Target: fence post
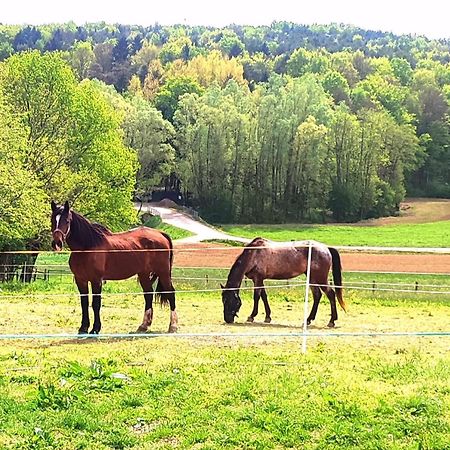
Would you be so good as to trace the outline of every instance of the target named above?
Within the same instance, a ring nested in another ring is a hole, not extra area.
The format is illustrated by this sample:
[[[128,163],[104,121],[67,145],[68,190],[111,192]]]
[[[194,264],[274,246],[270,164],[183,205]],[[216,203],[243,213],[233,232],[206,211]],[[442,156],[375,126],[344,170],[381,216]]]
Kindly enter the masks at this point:
[[[309,242],[308,249],[308,258],[306,278],[305,291],[304,313],[303,328],[303,333],[302,352],[306,354],[307,342],[307,327],[308,305],[309,292],[310,278],[311,263],[312,249],[312,244],[313,243]]]

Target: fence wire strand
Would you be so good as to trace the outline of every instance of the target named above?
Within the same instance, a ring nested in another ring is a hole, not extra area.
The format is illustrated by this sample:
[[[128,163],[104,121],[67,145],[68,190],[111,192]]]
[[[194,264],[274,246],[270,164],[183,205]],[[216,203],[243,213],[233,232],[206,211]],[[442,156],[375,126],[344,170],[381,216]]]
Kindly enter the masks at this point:
[[[387,332],[342,332],[338,331],[328,332],[312,332],[305,329],[301,332],[277,333],[237,333],[229,332],[207,333],[203,332],[195,333],[178,333],[174,334],[160,333],[107,333],[99,335],[81,335],[71,333],[53,334],[0,334],[0,340],[29,339],[106,339],[125,338],[129,339],[138,338],[189,338],[210,337],[235,338],[241,337],[278,338],[342,337],[371,337],[380,336],[384,337],[431,336],[450,336],[450,331]],[[353,281],[349,284],[340,286],[329,283],[330,287],[351,290],[391,292],[417,294],[450,295],[450,290],[444,290],[447,286],[432,284],[420,284],[421,289],[411,283],[380,282],[374,281]],[[429,253],[440,254],[450,254],[450,248],[433,249],[369,247],[352,247],[332,246],[338,249],[351,251]],[[75,291],[68,293],[62,293],[0,294],[0,298],[7,299],[21,298],[78,297],[79,293]],[[291,281],[283,284],[269,284],[262,286],[240,286],[239,290],[250,291],[260,288],[271,289],[291,289],[305,286],[307,281]],[[214,292],[221,292],[225,290],[235,290],[236,288],[206,288],[202,289],[185,289],[157,292],[160,294],[188,294]],[[236,251],[236,247],[216,247],[186,248],[173,248],[174,253],[181,252],[203,251],[207,253],[211,251]],[[137,252],[166,252],[172,250],[166,249],[116,250],[89,250],[77,251],[72,253]],[[426,275],[450,275],[442,273],[348,271],[350,273],[379,274]],[[221,278],[179,276],[172,279],[181,281],[221,282]],[[102,296],[139,296],[145,294],[155,294],[156,292],[107,292],[103,291]],[[311,245],[309,241],[293,242],[287,243],[279,243],[279,248],[284,247],[288,248],[302,246],[307,248]],[[54,252],[22,251],[7,251],[0,254],[30,254],[45,253],[54,254]],[[228,270],[228,268],[210,267],[183,267],[184,270],[194,269],[211,270]],[[57,277],[72,276],[71,272],[54,273],[54,271],[48,271],[47,276]],[[48,264],[37,266],[41,268],[67,268],[67,264]],[[244,248],[258,250],[267,246],[245,247]],[[309,283],[310,287],[324,287],[325,285]],[[35,270],[27,273],[21,271],[22,275],[35,275]],[[14,265],[2,265],[6,267],[14,267]],[[61,253],[69,255],[70,251]],[[404,287],[411,286],[410,290]]]

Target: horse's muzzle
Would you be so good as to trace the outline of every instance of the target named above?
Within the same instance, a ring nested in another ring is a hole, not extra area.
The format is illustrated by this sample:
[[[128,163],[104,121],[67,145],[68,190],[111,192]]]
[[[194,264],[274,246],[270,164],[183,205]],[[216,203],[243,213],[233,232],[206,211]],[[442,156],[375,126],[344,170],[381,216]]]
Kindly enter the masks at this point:
[[[63,242],[61,241],[57,241],[53,240],[51,243],[52,249],[57,252],[60,252],[62,250],[63,246]]]
[[[224,321],[229,324],[234,323],[234,318],[238,316],[237,315],[235,312],[230,313],[232,314],[224,314]]]

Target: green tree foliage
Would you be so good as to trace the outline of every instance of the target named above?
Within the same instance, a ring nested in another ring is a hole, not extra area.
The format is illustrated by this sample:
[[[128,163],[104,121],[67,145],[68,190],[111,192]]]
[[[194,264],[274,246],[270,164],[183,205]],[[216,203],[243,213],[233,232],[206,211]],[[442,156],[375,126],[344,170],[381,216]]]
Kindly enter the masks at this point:
[[[161,111],[164,118],[171,121],[177,108],[180,97],[185,94],[190,93],[201,93],[203,90],[196,80],[186,76],[181,76],[179,77],[169,78],[161,89],[157,93],[155,97],[155,106]]]
[[[36,237],[41,230],[41,225],[45,220],[44,207],[45,194],[38,179],[33,172],[24,167],[26,140],[26,130],[21,124],[19,118],[12,113],[3,100],[3,95],[0,95],[0,232],[0,250],[7,250],[19,248],[26,242]]]
[[[137,152],[140,167],[137,176],[136,194],[146,193],[151,191],[152,187],[158,186],[165,177],[169,176],[174,169],[175,163],[175,151],[171,143],[175,136],[175,131],[171,123],[163,118],[161,113],[142,98],[138,96],[134,96],[127,103],[127,109],[123,124],[126,145],[133,149]]]
[[[27,138],[22,164],[46,195],[69,195],[87,207],[93,202],[92,185],[81,181],[92,169],[95,152],[106,169],[91,178],[105,191],[116,185],[123,196],[131,191],[139,158],[138,191],[149,190],[170,172],[174,171],[192,202],[216,220],[253,221],[324,220],[330,212],[340,221],[394,213],[407,188],[410,194],[450,196],[449,150],[450,41],[370,31],[338,24],[305,26],[287,22],[276,22],[269,26],[231,26],[223,28],[154,25],[146,27],[99,23],[77,26],[73,23],[41,26],[0,26],[0,59],[9,58],[2,71],[2,91],[14,117],[18,116]],[[130,184],[121,179],[113,162],[106,157],[114,146]],[[103,194],[100,209],[114,204],[113,195]],[[59,56],[50,56],[62,49],[77,78]],[[124,217],[127,202],[117,202],[120,217]],[[119,228],[122,219],[100,216]],[[87,81],[94,78],[114,87],[112,92],[99,82]],[[18,53],[35,48],[44,53]],[[73,180],[67,186],[61,179]]]
[[[17,114],[27,134],[22,157],[22,168],[31,173],[45,193],[47,199],[69,200],[80,210],[114,228],[119,228],[133,223],[134,217],[130,201],[134,185],[134,175],[137,167],[135,154],[124,146],[120,129],[120,119],[93,82],[87,80],[78,84],[71,70],[57,53],[48,53],[41,55],[37,52],[30,52],[15,55],[4,62],[1,72],[0,86],[9,108]],[[41,222],[42,227],[48,226]]]
[[[95,55],[93,51],[91,43],[87,42],[77,42],[70,52],[68,59],[69,64],[70,64],[77,76],[78,80],[82,80],[86,78],[90,75],[90,71],[91,67],[95,60]]]

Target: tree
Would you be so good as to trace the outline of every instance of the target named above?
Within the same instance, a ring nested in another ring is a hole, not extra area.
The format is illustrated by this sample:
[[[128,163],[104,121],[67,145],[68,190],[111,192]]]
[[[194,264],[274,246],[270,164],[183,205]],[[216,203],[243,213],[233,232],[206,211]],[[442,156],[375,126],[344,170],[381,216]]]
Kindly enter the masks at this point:
[[[124,130],[125,141],[126,145],[135,150],[137,154],[140,166],[137,176],[137,182],[136,189],[138,194],[147,193],[154,187],[159,185],[164,177],[169,176],[174,168],[175,151],[171,144],[175,135],[175,131],[171,123],[163,119],[161,112],[151,106],[149,102],[137,96],[133,96],[128,102],[128,106],[122,126]]]
[[[200,94],[203,90],[197,82],[191,78],[181,76],[183,77],[168,78],[165,84],[158,92],[155,97],[155,105],[162,113],[163,117],[167,120],[172,121],[175,112],[177,108],[180,97],[187,93],[195,93]]]
[[[135,222],[130,200],[133,192],[134,177],[137,167],[135,154],[123,145],[119,118],[116,113],[108,104],[96,84],[86,80],[79,85],[71,70],[58,54],[52,53],[40,55],[37,51],[15,55],[7,60],[1,70],[0,86],[8,106],[19,115],[22,125],[28,132],[23,158],[23,169],[33,174],[48,198],[67,199],[83,212],[89,212],[92,217],[117,229]]]
[[[95,55],[93,51],[91,43],[87,42],[77,42],[73,48],[70,52],[68,60],[71,66],[75,72],[79,81],[89,77],[91,67],[95,60]]]
[[[168,77],[177,77],[182,76],[191,78],[197,81],[201,86],[206,87],[214,83],[218,83],[222,88],[231,78],[239,83],[244,84],[243,73],[243,65],[235,58],[223,57],[219,51],[215,50],[205,56],[199,55],[186,63],[183,63],[179,60],[176,61],[168,68],[166,73]]]
[[[192,43],[190,39],[186,36],[182,36],[178,37],[175,37],[171,39],[165,44],[161,47],[160,58],[163,64],[169,63],[179,59],[186,61],[195,55],[195,51]]]

